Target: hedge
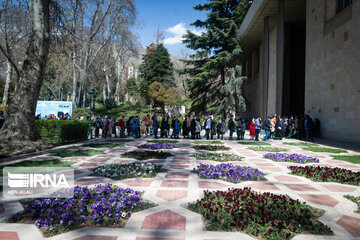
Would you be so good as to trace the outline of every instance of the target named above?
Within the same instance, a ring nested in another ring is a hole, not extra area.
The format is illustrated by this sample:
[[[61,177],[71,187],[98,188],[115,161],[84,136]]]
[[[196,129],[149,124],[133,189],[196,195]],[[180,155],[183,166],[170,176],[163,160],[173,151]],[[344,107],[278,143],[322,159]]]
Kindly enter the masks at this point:
[[[88,138],[89,123],[90,122],[86,121],[64,120],[36,120],[35,122],[38,132],[41,137],[59,137],[61,142],[66,142],[80,140],[84,140]]]

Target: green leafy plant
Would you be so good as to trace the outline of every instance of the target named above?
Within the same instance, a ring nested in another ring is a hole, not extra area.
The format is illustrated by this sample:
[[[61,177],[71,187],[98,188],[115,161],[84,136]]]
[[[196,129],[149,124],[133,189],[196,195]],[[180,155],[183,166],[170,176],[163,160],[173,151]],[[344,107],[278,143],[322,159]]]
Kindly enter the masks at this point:
[[[302,146],[311,147],[318,146],[317,144],[305,142],[286,142],[282,143],[285,145],[296,146]]]
[[[263,147],[259,146],[261,147],[250,147],[246,148],[254,151],[260,151],[275,152],[281,152],[288,151],[287,149],[275,147]]]
[[[102,143],[98,144],[94,143],[90,143],[92,144],[83,145],[83,147],[98,148],[112,148],[125,146],[123,144],[113,143]]]
[[[236,161],[241,161],[244,157],[239,156],[235,154],[216,153],[197,153],[191,156],[195,157],[198,160],[208,160],[221,162]]]
[[[347,151],[342,149],[329,148],[321,147],[304,147],[303,150],[305,150],[315,152],[320,152],[337,153],[347,153]]]
[[[177,140],[150,140],[146,142],[153,143],[161,143],[166,144],[164,143],[174,144],[178,142]]]
[[[293,199],[286,195],[278,195],[267,192],[263,193],[256,192],[246,187],[242,189],[237,188],[226,191],[217,191],[213,192],[205,191],[203,197],[194,203],[189,204],[188,208],[200,214],[204,217],[207,230],[214,231],[241,231],[260,238],[261,239],[289,239],[300,233],[323,234],[333,234],[330,228],[317,220],[324,212]]]
[[[137,160],[156,159],[165,159],[171,156],[173,156],[173,154],[167,152],[157,151],[132,151],[122,154],[121,156],[125,158],[133,158]]]
[[[349,195],[344,195],[344,197],[350,200],[356,204],[357,204],[358,208],[355,212],[355,213],[359,213],[360,215],[360,196],[357,197]]]
[[[332,155],[330,156],[334,158],[332,159],[338,160],[345,161],[357,164],[360,164],[360,155]]]
[[[196,145],[192,147],[197,150],[217,151],[224,151],[231,150],[229,149],[231,148],[220,145]]]
[[[64,158],[67,157],[81,156],[90,157],[96,155],[103,154],[104,152],[105,151],[95,150],[65,150],[56,152],[50,154],[50,156],[56,156]]]

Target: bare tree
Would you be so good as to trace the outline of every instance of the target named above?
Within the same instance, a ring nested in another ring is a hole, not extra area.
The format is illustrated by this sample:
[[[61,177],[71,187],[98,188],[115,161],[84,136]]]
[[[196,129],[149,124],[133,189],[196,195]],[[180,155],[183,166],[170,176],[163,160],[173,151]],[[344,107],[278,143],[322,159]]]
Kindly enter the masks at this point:
[[[9,145],[15,147],[23,152],[27,150],[32,151],[35,149],[42,149],[43,144],[37,131],[35,125],[34,114],[35,116],[36,105],[43,79],[50,42],[50,22],[49,24],[50,15],[49,0],[30,0],[29,4],[30,18],[30,28],[28,46],[25,59],[21,70],[19,84],[9,104],[9,108],[8,115],[0,132],[2,137],[0,141],[4,145]]]

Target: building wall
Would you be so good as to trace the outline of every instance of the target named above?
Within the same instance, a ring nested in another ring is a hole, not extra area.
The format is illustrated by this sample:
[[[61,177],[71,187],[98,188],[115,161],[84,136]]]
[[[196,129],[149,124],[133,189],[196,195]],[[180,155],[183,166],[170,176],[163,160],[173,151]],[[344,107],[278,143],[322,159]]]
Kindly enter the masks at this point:
[[[336,15],[336,0],[306,0],[306,50],[305,113],[320,120],[322,137],[332,139],[351,142],[360,142],[360,59],[360,49],[359,45],[360,41],[360,1],[353,1],[352,6],[347,8]]]
[[[270,30],[269,35],[269,74],[268,95],[268,111],[266,115],[273,115],[276,111],[276,61],[277,53],[276,49],[277,39],[277,28],[275,25],[274,28]]]

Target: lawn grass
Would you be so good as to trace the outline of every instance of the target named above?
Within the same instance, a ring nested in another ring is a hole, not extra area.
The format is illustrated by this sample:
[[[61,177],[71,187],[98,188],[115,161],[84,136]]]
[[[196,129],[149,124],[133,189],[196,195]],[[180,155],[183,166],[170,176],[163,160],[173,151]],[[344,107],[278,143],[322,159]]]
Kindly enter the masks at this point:
[[[303,150],[315,152],[319,152],[336,153],[347,153],[347,151],[346,150],[330,148],[322,147],[304,147]]]
[[[318,145],[314,143],[302,142],[286,142],[282,143],[285,145],[296,146],[313,147],[318,146]]]
[[[332,159],[338,160],[345,161],[357,164],[360,164],[360,155],[332,155],[330,156],[334,158]]]
[[[239,144],[246,145],[258,145],[256,146],[265,145],[271,145],[270,143],[257,141],[242,141],[238,142]]]
[[[250,147],[246,148],[254,151],[259,151],[274,152],[281,152],[288,151],[288,149],[275,147],[264,147],[258,146],[260,147]]]
[[[221,141],[195,141],[192,143],[197,144],[225,144]]]
[[[94,143],[90,143],[92,144],[83,145],[83,147],[98,148],[112,148],[125,146],[123,144],[113,143],[102,143],[98,144]]]
[[[95,150],[62,150],[64,151],[55,152],[50,154],[50,156],[56,156],[64,158],[67,157],[81,156],[90,157],[96,155],[105,153],[103,152],[105,151]]]
[[[42,137],[42,140],[46,143],[60,143],[61,141],[62,140],[58,137]]]
[[[66,161],[62,161],[58,159],[50,159],[46,160],[38,160],[40,161],[34,160],[30,160],[19,162],[14,163],[0,166],[0,176],[3,176],[3,168],[6,167],[43,167],[41,168],[48,167],[68,167],[77,162]]]

